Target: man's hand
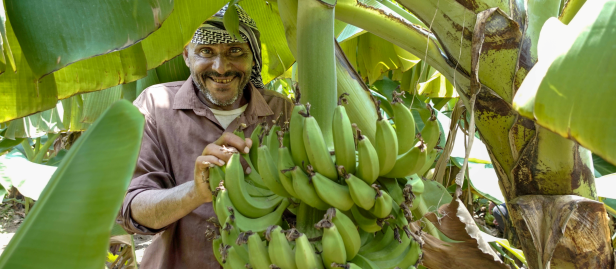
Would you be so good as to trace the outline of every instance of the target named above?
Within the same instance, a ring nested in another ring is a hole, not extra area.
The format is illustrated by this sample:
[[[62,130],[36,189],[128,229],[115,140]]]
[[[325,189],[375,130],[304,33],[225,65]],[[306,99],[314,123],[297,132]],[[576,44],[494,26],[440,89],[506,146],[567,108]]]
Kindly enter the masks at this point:
[[[213,143],[207,145],[203,151],[201,156],[197,157],[195,162],[194,179],[195,187],[199,195],[204,198],[204,202],[212,202],[212,193],[211,193],[208,181],[209,177],[209,168],[215,165],[221,166],[226,165],[234,151],[242,153],[248,153],[250,148],[252,145],[252,141],[250,138],[242,139],[233,133],[225,132],[222,136]],[[249,174],[251,169],[246,162],[242,158],[242,164],[247,174]]]

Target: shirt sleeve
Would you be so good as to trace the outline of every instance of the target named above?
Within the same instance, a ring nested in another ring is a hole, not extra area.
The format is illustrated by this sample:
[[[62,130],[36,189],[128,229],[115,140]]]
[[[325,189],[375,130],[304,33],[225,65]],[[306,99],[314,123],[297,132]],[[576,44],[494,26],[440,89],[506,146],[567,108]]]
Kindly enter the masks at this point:
[[[159,229],[151,229],[136,222],[132,217],[131,204],[136,195],[148,190],[157,190],[171,188],[175,186],[175,181],[165,165],[166,161],[166,157],[163,150],[160,145],[158,138],[156,124],[154,120],[144,107],[140,106],[145,98],[138,98],[135,103],[145,117],[145,124],[141,147],[136,167],[119,215],[117,222],[129,233],[145,234],[156,234],[166,229],[167,227]],[[144,97],[143,93],[140,97]]]

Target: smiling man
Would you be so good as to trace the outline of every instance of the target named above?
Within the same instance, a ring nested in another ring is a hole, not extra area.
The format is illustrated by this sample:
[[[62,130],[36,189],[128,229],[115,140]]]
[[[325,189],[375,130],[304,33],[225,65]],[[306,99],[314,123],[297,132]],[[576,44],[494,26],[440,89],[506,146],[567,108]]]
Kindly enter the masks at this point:
[[[183,57],[192,74],[186,81],[154,85],[145,90],[134,102],[145,117],[146,121],[140,154],[135,172],[124,201],[119,220],[121,224],[128,232],[142,234],[156,234],[152,244],[146,249],[140,268],[220,268],[212,252],[212,244],[204,235],[209,224],[207,220],[215,215],[211,203],[212,197],[207,180],[209,175],[208,168],[213,165],[223,166],[231,156],[220,149],[224,147],[247,153],[253,142],[249,138],[245,140],[231,133],[241,127],[247,138],[259,123],[265,122],[270,124],[275,120],[281,123],[287,120],[293,106],[289,100],[276,92],[265,90],[260,74],[261,68],[260,36],[255,23],[243,10],[239,9],[241,40],[237,40],[224,30],[222,17],[226,9],[224,8],[196,30],[191,42],[184,48]],[[251,173],[250,169],[245,165],[246,173]]]

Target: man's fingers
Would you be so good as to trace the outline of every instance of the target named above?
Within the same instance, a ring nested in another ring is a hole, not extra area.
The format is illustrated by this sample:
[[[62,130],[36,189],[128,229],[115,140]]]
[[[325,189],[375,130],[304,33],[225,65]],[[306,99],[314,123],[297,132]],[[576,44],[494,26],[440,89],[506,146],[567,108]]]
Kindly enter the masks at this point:
[[[218,157],[212,156],[210,155],[206,156],[198,156],[195,162],[195,170],[197,171],[201,171],[209,168],[214,166],[215,164],[216,166],[219,161]]]
[[[226,132],[215,142],[214,143],[220,146],[226,145],[225,146],[236,148],[244,153],[248,153],[251,144],[249,145],[248,146],[247,141],[232,133]],[[246,139],[249,140],[252,142],[250,139]]]
[[[217,165],[222,166],[226,164],[230,158],[232,154],[232,152],[237,151],[235,148],[232,148],[220,146],[216,144],[210,144],[208,145],[207,145],[203,152],[204,156],[210,155],[214,156],[219,159],[216,163]]]
[[[246,138],[245,141],[246,145],[248,148],[249,150],[252,146],[253,142],[251,138]],[[244,152],[247,153],[248,153],[248,151]]]
[[[216,165],[220,166],[224,166],[229,160],[232,155],[232,153],[237,152],[237,149],[229,147],[223,146],[219,146],[215,144],[209,144],[204,151],[204,156],[200,156],[198,159],[202,157],[211,157],[209,162]],[[242,156],[240,159],[243,169],[248,175],[251,171],[250,167],[246,161]]]

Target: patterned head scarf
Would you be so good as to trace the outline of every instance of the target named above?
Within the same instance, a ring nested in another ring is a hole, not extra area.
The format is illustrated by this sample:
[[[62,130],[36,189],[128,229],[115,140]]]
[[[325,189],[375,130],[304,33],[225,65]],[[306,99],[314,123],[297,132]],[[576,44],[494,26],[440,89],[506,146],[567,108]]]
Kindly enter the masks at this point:
[[[230,35],[225,29],[222,19],[228,7],[228,3],[210,19],[209,19],[197,29],[191,41],[193,44],[220,44],[233,43],[237,42],[242,43],[248,42],[252,52],[256,64],[253,67],[251,73],[250,81],[256,88],[265,88],[265,87],[262,81],[261,72],[262,61],[261,54],[261,48],[260,33],[253,19],[249,17],[247,13],[239,6],[235,5],[237,9],[239,20],[239,26],[240,34],[243,40],[238,40]]]

